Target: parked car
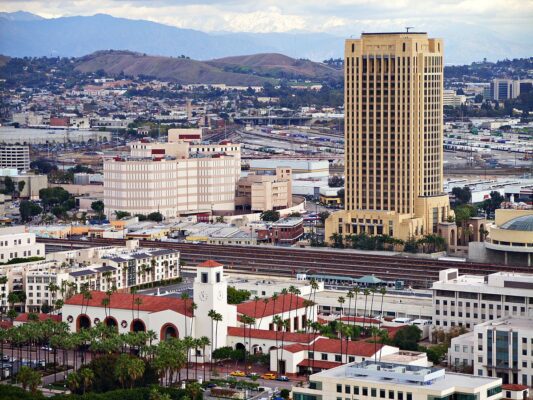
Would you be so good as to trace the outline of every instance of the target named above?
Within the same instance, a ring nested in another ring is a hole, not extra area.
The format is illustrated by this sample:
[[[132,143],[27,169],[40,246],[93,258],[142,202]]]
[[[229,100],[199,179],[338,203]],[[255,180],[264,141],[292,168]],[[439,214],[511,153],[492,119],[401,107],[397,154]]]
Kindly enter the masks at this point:
[[[279,376],[275,379],[278,381],[287,382],[289,381],[289,378],[286,376],[283,375]]]
[[[237,370],[232,372],[231,371],[230,375],[236,377],[245,377],[246,375],[243,371]]]
[[[275,380],[276,378],[276,374],[272,373],[266,373],[261,376],[262,379],[271,380]]]

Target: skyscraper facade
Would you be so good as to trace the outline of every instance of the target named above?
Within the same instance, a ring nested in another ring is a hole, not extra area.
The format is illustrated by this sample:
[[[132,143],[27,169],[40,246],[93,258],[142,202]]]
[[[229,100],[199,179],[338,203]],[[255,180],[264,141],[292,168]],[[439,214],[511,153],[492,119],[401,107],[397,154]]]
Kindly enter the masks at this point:
[[[344,235],[366,233],[372,235],[384,234],[403,239],[438,232],[438,223],[446,221],[451,212],[448,197],[443,190],[443,40],[428,38],[427,33],[368,33],[357,39],[345,40],[345,210],[334,214],[326,221],[326,240],[335,232]]]

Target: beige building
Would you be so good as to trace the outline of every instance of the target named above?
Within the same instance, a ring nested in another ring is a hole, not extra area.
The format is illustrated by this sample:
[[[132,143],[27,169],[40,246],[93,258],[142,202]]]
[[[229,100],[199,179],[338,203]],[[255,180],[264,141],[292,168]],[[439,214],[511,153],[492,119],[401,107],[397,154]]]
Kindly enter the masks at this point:
[[[451,213],[448,197],[443,190],[443,114],[443,44],[441,39],[429,39],[426,33],[377,33],[362,35],[361,39],[348,39],[345,43],[345,210],[328,217],[326,225],[326,241],[333,233],[348,234],[386,234],[402,239],[437,232],[438,223],[446,220]]]
[[[245,209],[249,209],[253,212],[259,212],[269,210],[277,210],[292,207],[292,169],[289,167],[276,167],[275,174],[267,172],[252,172],[247,176],[240,179],[237,185],[237,191],[236,206]]]
[[[116,157],[104,160],[104,201],[106,215],[111,216],[117,211],[127,211],[133,215],[160,212],[166,218],[195,213],[208,212],[228,213],[235,209],[235,187],[240,174],[240,145],[228,143],[204,145],[193,145],[185,141],[158,143],[144,140],[130,144],[131,154],[127,157]]]
[[[18,170],[30,170],[30,161],[29,146],[25,145],[0,145],[0,168],[15,168]]]

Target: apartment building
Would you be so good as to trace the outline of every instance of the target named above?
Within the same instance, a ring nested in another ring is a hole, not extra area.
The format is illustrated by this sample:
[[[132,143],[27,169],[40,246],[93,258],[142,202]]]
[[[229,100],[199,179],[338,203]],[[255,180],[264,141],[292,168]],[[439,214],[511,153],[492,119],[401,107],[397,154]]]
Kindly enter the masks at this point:
[[[229,213],[235,209],[235,188],[240,175],[240,145],[225,143],[215,145],[194,145],[186,141],[159,143],[144,140],[130,144],[131,154],[127,157],[116,157],[104,160],[104,201],[106,215],[111,216],[117,211],[126,211],[132,214],[147,214],[159,211],[166,219],[181,215],[210,212]]]
[[[533,387],[533,319],[527,318],[504,317],[499,319],[482,323],[475,326],[473,331],[452,339],[449,351],[449,366],[460,367],[468,366],[475,375],[501,378],[504,384],[515,384]]]
[[[27,232],[25,226],[14,226],[12,227],[8,227],[0,228],[0,264],[4,264],[15,258],[44,257],[45,255],[45,245],[41,243],[36,243],[36,238],[35,234]]]
[[[494,378],[473,376],[448,372],[443,369],[387,362],[379,362],[367,360],[362,362],[347,364],[318,373],[310,376],[310,381],[308,387],[293,387],[292,398],[298,400],[380,399],[401,400],[495,400],[502,398],[502,379]]]
[[[29,146],[23,145],[7,145],[3,144],[5,145],[0,145],[0,168],[15,168],[18,170],[30,170],[30,163]]]
[[[504,317],[512,317],[533,318],[533,274],[506,273],[502,272],[491,274],[487,276],[475,275],[459,275],[458,269],[448,269],[439,272],[439,280],[432,285],[433,297],[433,323],[436,328],[448,329],[455,326],[462,326],[471,331],[476,324]]]
[[[245,209],[249,209],[253,212],[260,212],[268,210],[277,210],[292,207],[292,171],[290,167],[277,167],[274,173],[269,171],[255,172],[250,172],[246,177],[240,178],[237,185],[236,206]]]
[[[345,210],[333,214],[327,219],[325,236],[327,240],[335,233],[343,235],[366,233],[372,235],[386,234],[402,239],[438,232],[438,224],[446,220],[451,213],[448,196],[443,189],[443,43],[441,39],[429,38],[426,33],[404,32],[400,33],[363,33],[360,39],[348,39],[345,43]]]

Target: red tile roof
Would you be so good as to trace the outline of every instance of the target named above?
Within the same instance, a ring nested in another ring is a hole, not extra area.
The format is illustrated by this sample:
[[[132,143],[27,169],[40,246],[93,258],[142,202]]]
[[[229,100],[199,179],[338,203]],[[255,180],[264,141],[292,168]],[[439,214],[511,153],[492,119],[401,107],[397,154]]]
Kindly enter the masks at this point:
[[[503,384],[502,387],[503,390],[516,391],[522,391],[528,389],[528,386],[524,385],[516,384]]]
[[[374,355],[376,351],[379,351],[382,345],[378,343],[376,344],[367,342],[362,340],[360,341],[348,341],[348,348],[346,351],[346,341],[342,340],[342,349],[343,353],[347,353],[349,355],[367,357]],[[341,343],[340,339],[319,338],[312,346],[315,352],[332,353],[340,354],[341,350]]]
[[[383,326],[382,324],[381,329],[382,329],[387,331],[388,333],[389,338],[394,338],[394,337],[398,331],[407,326],[408,325],[394,326]]]
[[[309,349],[310,346],[308,345],[304,345],[299,343],[296,343],[286,346],[283,347],[283,350],[292,353],[296,353]]]
[[[340,362],[327,361],[321,360],[315,360],[305,359],[299,363],[298,366],[305,367],[309,367],[325,369],[329,369],[342,365]]]
[[[197,266],[199,267],[218,267],[223,266],[223,265],[213,260],[208,260],[204,262],[203,262]]]
[[[193,301],[192,299],[185,300],[167,297],[161,297],[146,295],[134,295],[127,293],[114,293],[111,295],[109,307],[117,309],[132,309],[132,304],[135,310],[151,312],[157,312],[167,310],[171,310],[183,315],[192,316],[191,305]],[[101,291],[90,291],[92,297],[88,302],[88,307],[102,307],[102,300],[107,297],[106,293]],[[83,297],[81,293],[73,296],[64,302],[68,305],[87,305],[87,301]],[[141,299],[142,303],[138,306],[133,303],[137,299]]]
[[[57,315],[53,315],[41,313],[37,313],[39,314],[36,314],[38,318],[38,321],[44,321],[50,319],[51,319],[57,322],[61,322],[61,316]],[[29,313],[20,313],[14,320],[14,321],[19,322],[28,322]]]
[[[345,322],[366,323],[378,324],[381,322],[378,320],[373,318],[363,317],[343,316],[340,320]]]
[[[286,294],[280,294],[275,302],[270,298],[266,306],[262,299],[256,302],[252,300],[248,302],[237,305],[237,312],[255,318],[260,318],[264,316],[270,316],[280,314],[284,312],[288,312],[290,310],[295,310],[305,308],[304,302],[307,300],[296,295]],[[291,296],[292,298],[292,304],[291,301]]]
[[[319,335],[301,333],[285,332],[284,336],[282,332],[277,332],[277,338],[280,346],[281,345],[282,335],[284,343],[290,342],[295,343],[308,343],[312,342],[314,338]],[[246,328],[246,337],[252,336],[252,338],[270,340],[276,340],[276,331],[265,330],[261,329],[250,329]],[[228,335],[242,338],[244,335],[244,327],[228,327]]]

